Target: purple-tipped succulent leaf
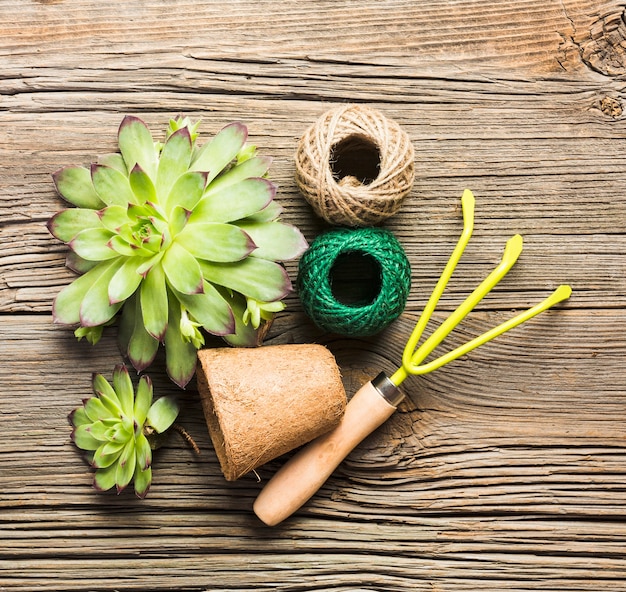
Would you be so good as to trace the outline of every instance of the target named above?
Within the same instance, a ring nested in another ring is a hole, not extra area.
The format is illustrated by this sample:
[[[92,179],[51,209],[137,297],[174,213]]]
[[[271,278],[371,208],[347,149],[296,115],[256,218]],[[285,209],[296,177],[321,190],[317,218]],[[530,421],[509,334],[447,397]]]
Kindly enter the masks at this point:
[[[82,208],[99,209],[105,205],[95,191],[91,178],[90,170],[81,166],[66,166],[53,173],[53,181],[60,196],[73,205]]]

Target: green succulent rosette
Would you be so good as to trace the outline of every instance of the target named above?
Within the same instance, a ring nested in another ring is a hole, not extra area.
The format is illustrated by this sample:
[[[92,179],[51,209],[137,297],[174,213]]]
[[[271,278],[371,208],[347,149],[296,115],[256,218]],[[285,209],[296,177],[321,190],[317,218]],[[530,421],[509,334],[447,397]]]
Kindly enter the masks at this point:
[[[153,388],[150,378],[144,374],[139,381],[136,393],[127,369],[123,364],[114,369],[112,386],[101,374],[94,374],[92,385],[95,396],[87,399],[69,415],[69,419],[74,428],[72,432],[72,441],[81,449],[88,451],[90,462],[95,469],[94,488],[103,491],[116,487],[118,494],[133,481],[136,495],[141,498],[146,496],[152,480],[152,450],[157,447],[155,435],[164,433],[174,422],[178,414],[178,405],[173,397],[162,397],[153,402]]]
[[[76,336],[96,344],[104,328],[120,313],[119,336],[121,348],[138,372],[152,364],[160,344],[164,344],[168,376],[183,388],[194,374],[197,349],[205,343],[202,331],[221,336],[232,345],[249,346],[259,345],[269,320],[285,306],[282,300],[293,288],[282,262],[298,257],[308,246],[298,228],[280,221],[281,208],[274,200],[277,187],[266,178],[271,159],[257,155],[255,147],[247,145],[247,128],[239,122],[225,126],[212,140],[198,147],[197,126],[185,118],[170,121],[164,142],[155,142],[146,124],[135,116],[125,116],[118,131],[119,153],[105,155],[90,167],[66,166],[52,175],[59,194],[74,206],[55,214],[47,224],[51,233],[70,247],[66,265],[81,275],[57,295],[53,307],[54,322],[77,326]]]

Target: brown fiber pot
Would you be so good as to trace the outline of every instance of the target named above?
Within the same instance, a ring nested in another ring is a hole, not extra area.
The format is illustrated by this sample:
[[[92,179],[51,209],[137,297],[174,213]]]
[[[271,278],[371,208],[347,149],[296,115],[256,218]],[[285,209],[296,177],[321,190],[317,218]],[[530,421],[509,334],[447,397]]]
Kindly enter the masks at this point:
[[[339,422],[345,411],[346,395],[334,356],[325,347],[315,344],[288,344],[248,348],[225,348],[203,349],[198,352],[198,387],[209,432],[223,472],[228,481],[235,480],[259,466],[333,429]]]

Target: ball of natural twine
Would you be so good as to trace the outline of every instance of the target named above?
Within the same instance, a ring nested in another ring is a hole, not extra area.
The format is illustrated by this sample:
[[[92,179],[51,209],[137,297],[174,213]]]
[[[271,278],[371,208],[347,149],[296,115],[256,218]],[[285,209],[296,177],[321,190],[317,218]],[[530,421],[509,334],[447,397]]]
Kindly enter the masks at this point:
[[[360,105],[345,105],[328,111],[305,132],[298,145],[295,157],[297,183],[303,195],[320,217],[332,224],[351,226],[370,226],[379,223],[396,212],[411,189],[414,179],[414,149],[409,137],[398,124],[371,107]]]
[[[297,284],[303,309],[320,328],[339,334],[353,336],[375,335],[400,315],[405,307],[410,288],[411,278],[410,265],[402,247],[392,233],[380,228],[361,228],[357,229],[337,228],[318,236],[300,259]],[[345,293],[337,294],[342,288]]]

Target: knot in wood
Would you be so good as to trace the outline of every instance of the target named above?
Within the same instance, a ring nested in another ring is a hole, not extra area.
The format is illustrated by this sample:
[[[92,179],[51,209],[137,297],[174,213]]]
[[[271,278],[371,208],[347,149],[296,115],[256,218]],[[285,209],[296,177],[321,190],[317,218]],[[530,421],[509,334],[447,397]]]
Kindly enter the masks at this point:
[[[607,96],[600,100],[600,109],[605,115],[614,119],[618,119],[622,116],[623,112],[623,107],[619,99],[612,97]]]

